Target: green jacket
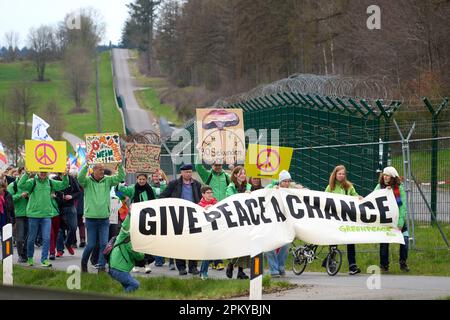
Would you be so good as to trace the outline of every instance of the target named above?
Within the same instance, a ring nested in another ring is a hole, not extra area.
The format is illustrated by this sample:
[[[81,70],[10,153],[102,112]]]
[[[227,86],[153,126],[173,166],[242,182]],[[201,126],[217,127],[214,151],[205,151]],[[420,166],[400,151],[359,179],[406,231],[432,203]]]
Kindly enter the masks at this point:
[[[119,185],[118,188],[119,192],[122,192],[124,195],[129,197],[132,203],[134,198],[135,192],[135,185],[127,186]],[[139,202],[148,201],[147,192],[142,192],[139,196]],[[152,186],[153,195],[154,193],[154,198],[157,199],[154,188]]]
[[[401,207],[400,205],[399,208],[399,217],[397,225],[399,228],[403,228],[404,224],[405,226],[405,221],[407,212],[406,203],[406,194],[404,190],[404,188],[402,184],[401,183],[399,188],[400,190],[400,195],[402,203]],[[374,190],[380,190],[380,184],[377,184],[377,185]]]
[[[208,170],[201,164],[195,164],[195,168],[203,182],[211,187],[215,198],[219,201],[224,200],[227,196],[226,191],[228,186],[231,181],[229,174],[222,170],[219,174],[216,173],[212,170]]]
[[[26,172],[19,180],[18,185],[18,189],[29,193],[29,198],[26,210],[26,216],[30,218],[51,218],[58,215],[57,205],[56,200],[52,197],[52,193],[66,189],[69,185],[69,180],[67,175],[63,176],[62,181],[59,181],[47,178],[42,182],[37,176],[32,179],[28,179],[29,175]]]
[[[19,178],[16,178],[16,181],[9,184],[7,188],[7,190],[12,196],[14,204],[15,212],[15,217],[26,217],[26,209],[28,202],[28,198],[24,198],[20,195],[25,191],[17,187],[17,192],[14,191],[14,183],[18,184]]]
[[[160,185],[158,188],[155,184],[151,183],[150,184],[154,192],[156,198],[158,199],[162,193],[163,193],[167,186],[167,182],[166,181],[162,181],[161,183],[160,181]]]
[[[140,261],[144,259],[144,254],[133,251],[129,236],[130,220],[130,215],[128,215],[122,224],[120,232],[116,239],[114,246],[112,250],[109,263],[110,267],[120,271],[126,272],[130,272],[135,265],[137,261]]]
[[[111,176],[105,176],[98,182],[91,176],[87,177],[88,168],[87,165],[83,166],[78,175],[78,181],[84,190],[84,214],[86,218],[97,219],[107,219],[110,215],[110,196],[111,188],[119,184],[125,177],[125,172],[121,163],[118,168],[118,174]]]
[[[337,194],[353,196],[359,196],[356,191],[353,185],[352,186],[346,193],[346,191],[341,185],[340,183],[336,183],[333,191],[330,190],[330,186],[328,185],[325,191],[326,192]]]
[[[234,183],[232,181],[228,186],[226,190],[226,197],[228,197],[238,193],[237,189]],[[251,184],[249,184],[247,183],[246,187],[246,191],[251,191]]]

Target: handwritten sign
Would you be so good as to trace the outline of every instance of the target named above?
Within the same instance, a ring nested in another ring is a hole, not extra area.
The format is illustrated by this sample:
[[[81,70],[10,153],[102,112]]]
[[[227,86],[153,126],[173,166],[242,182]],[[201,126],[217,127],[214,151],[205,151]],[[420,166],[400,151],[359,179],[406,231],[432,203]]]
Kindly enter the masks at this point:
[[[29,140],[25,140],[25,157],[26,169],[31,172],[66,172],[66,162],[67,158],[66,151],[66,141],[49,141]]]
[[[122,160],[122,156],[120,150],[120,137],[118,133],[106,133],[104,134],[92,134],[86,135],[86,160],[88,164],[120,163]]]
[[[128,143],[126,146],[126,158],[125,167],[127,173],[152,173],[159,169],[160,165],[160,159],[161,147],[157,145],[141,144],[136,144]]]

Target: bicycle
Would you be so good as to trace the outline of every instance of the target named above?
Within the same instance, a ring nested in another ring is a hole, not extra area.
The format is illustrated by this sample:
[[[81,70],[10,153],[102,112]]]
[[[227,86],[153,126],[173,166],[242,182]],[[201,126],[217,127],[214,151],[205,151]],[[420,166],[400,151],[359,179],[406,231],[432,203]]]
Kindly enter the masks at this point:
[[[296,247],[294,244],[291,248],[291,253],[293,256],[293,262],[292,269],[295,275],[301,275],[304,271],[307,264],[311,264],[315,260],[320,258],[318,257],[323,250],[323,246],[319,253],[317,253],[318,245],[308,244],[300,245]],[[342,263],[342,254],[340,250],[335,246],[329,246],[329,251],[325,259],[325,265],[328,275],[332,276],[336,275],[339,271],[341,267]]]

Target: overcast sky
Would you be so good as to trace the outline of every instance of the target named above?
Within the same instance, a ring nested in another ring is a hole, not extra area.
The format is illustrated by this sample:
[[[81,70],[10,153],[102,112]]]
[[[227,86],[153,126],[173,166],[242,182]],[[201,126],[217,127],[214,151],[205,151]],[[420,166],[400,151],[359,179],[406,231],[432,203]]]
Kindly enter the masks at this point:
[[[132,2],[131,0],[0,0],[0,47],[5,45],[5,33],[12,30],[18,32],[20,36],[20,48],[26,45],[26,39],[30,28],[46,24],[54,25],[63,20],[66,14],[77,9],[87,7],[92,7],[98,10],[103,17],[106,27],[106,32],[102,44],[108,44],[111,40],[115,45],[120,41],[122,28],[128,15],[126,4]]]

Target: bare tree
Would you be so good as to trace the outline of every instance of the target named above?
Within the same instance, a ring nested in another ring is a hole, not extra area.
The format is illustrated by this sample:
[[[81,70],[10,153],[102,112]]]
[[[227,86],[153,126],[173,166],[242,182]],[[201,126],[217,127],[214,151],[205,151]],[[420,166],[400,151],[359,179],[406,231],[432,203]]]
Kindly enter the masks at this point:
[[[24,126],[24,138],[30,137],[28,135],[29,130],[28,127],[28,119],[31,118],[32,113],[35,109],[34,104],[36,100],[36,97],[30,85],[26,83],[19,83],[12,87],[10,95],[11,102],[10,103],[10,112],[13,114],[18,114],[23,122]]]
[[[19,48],[18,50],[19,42],[20,38],[18,33],[14,31],[10,31],[6,33],[5,34],[6,47],[7,49],[6,60],[7,62],[11,62],[15,61],[18,56]]]
[[[75,104],[73,112],[80,113],[85,111],[82,107],[88,92],[89,87],[92,81],[92,60],[90,57],[89,50],[81,46],[72,46],[67,48],[64,57],[64,63],[65,74],[68,81],[67,84],[69,93]]]
[[[54,29],[50,26],[43,25],[36,29],[34,28],[30,29],[28,37],[29,43],[30,57],[33,62],[36,69],[38,81],[44,81],[45,70],[47,62],[51,59],[54,54],[55,44],[55,40]]]
[[[46,121],[50,124],[48,131],[49,135],[56,140],[60,140],[64,131],[66,124],[61,108],[57,105],[56,101],[53,100],[48,102],[45,111],[45,117]]]

